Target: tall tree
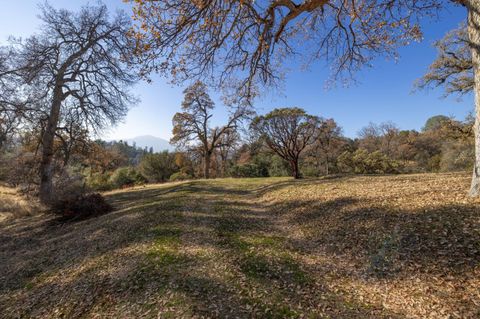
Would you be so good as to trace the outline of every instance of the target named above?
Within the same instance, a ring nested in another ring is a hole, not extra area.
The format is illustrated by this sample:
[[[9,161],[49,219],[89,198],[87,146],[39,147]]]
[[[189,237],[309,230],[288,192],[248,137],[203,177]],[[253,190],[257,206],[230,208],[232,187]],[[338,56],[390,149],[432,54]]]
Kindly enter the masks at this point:
[[[21,83],[15,71],[13,50],[10,48],[4,47],[0,49],[0,150],[15,131],[19,123],[22,114],[26,106],[18,97],[16,93],[21,85]]]
[[[333,119],[327,119],[320,121],[315,133],[315,139],[313,147],[317,160],[324,159],[325,174],[328,175],[329,171],[330,164],[333,157],[333,153],[334,149],[338,149],[339,147],[342,130]]]
[[[67,114],[76,118],[78,124],[89,130],[98,130],[107,125],[115,123],[124,117],[130,104],[136,102],[128,89],[137,79],[135,69],[128,63],[131,56],[131,42],[127,34],[131,27],[130,18],[120,11],[113,18],[109,17],[106,6],[86,6],[76,13],[65,10],[58,10],[46,5],[42,9],[41,19],[43,23],[40,33],[29,38],[24,41],[18,40],[13,45],[16,62],[15,70],[27,86],[27,93],[30,100],[42,101],[37,110],[45,119],[46,123],[42,138],[42,158],[40,166],[40,199],[47,204],[52,200],[54,141],[61,119]]]
[[[300,155],[306,147],[314,142],[315,138],[315,131],[319,120],[317,116],[308,115],[303,109],[297,108],[282,108],[275,109],[266,115],[257,117],[251,122],[251,129],[264,140],[269,148],[290,164],[292,175],[296,179],[301,178],[301,173],[299,169],[299,163]]]
[[[212,111],[215,105],[208,94],[206,85],[199,80],[184,90],[184,99],[182,103],[182,108],[183,112],[176,113],[173,118],[173,136],[170,143],[180,146],[189,146],[193,142],[198,142],[201,144],[204,167],[204,178],[210,178],[210,170],[211,158],[214,151],[218,146],[225,134],[236,129],[238,124],[248,113],[248,107],[242,105],[234,107],[225,126],[211,128],[210,121],[213,115]]]
[[[226,176],[228,161],[240,140],[240,134],[235,130],[227,130],[223,135],[220,140],[218,144],[218,154],[220,158],[221,166],[220,172],[222,177]]]
[[[243,94],[250,99],[253,95],[249,90],[256,85],[274,85],[282,78],[285,58],[307,55],[310,62],[322,59],[328,61],[335,74],[350,73],[371,62],[378,55],[396,56],[398,47],[423,38],[419,22],[424,16],[436,16],[437,11],[451,4],[464,6],[468,12],[467,25],[468,41],[472,56],[476,112],[476,167],[473,175],[471,195],[480,194],[480,0],[359,0],[304,0],[232,1],[228,0],[212,1],[196,1],[166,0],[162,1],[132,0],[135,18],[139,22],[133,34],[138,41],[137,51],[145,60],[145,72],[156,71],[173,75],[174,81],[183,81],[198,78],[205,79],[215,73],[218,86],[228,85],[238,79],[238,94]]]
[[[454,2],[460,3],[467,8],[468,15],[466,24],[458,29],[451,32],[436,44],[440,54],[430,67],[428,73],[417,83],[421,87],[425,87],[429,85],[444,85],[446,90],[446,95],[454,93],[464,94],[473,91],[474,95],[475,115],[475,122],[474,126],[475,138],[475,162],[470,191],[471,196],[480,196],[480,2],[476,0],[459,0]]]

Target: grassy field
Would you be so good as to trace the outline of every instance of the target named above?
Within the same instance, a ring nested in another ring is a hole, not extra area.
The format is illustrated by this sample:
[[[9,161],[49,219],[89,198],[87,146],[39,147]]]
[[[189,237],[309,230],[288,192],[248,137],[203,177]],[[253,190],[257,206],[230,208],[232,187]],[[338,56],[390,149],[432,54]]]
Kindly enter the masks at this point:
[[[0,220],[0,318],[48,318],[392,318],[480,318],[480,200],[466,197],[470,177],[465,174],[427,174],[419,175],[348,177],[294,181],[286,178],[251,179],[222,179],[149,186],[108,193],[107,197],[116,209],[113,213],[84,221],[62,224],[47,215],[36,214]]]

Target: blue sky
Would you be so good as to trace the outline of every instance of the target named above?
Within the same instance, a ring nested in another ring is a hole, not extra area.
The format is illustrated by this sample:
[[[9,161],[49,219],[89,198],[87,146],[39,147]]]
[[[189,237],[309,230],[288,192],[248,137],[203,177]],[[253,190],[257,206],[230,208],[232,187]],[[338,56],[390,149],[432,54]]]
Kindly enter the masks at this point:
[[[473,96],[465,96],[459,101],[457,97],[443,98],[441,89],[411,93],[414,81],[422,75],[433,60],[436,53],[431,43],[443,36],[446,32],[458,26],[467,17],[464,8],[451,6],[448,10],[444,11],[439,22],[429,22],[424,30],[425,40],[421,43],[415,43],[400,50],[401,59],[397,62],[380,58],[373,62],[373,68],[364,69],[356,77],[358,83],[347,88],[340,86],[327,90],[324,85],[329,75],[327,66],[321,62],[315,65],[308,71],[297,71],[289,73],[282,90],[278,92],[266,92],[264,97],[256,103],[258,113],[264,113],[276,107],[297,106],[303,108],[312,114],[335,119],[343,129],[345,136],[354,137],[359,130],[370,122],[392,121],[402,129],[420,129],[428,117],[439,114],[451,115],[461,119],[473,109]],[[165,79],[154,75],[152,84],[142,83],[138,84],[133,92],[142,100],[136,107],[132,108],[123,123],[105,132],[102,138],[109,139],[129,138],[141,135],[152,135],[168,139],[171,135],[171,120],[174,114],[180,110],[183,88],[169,85]],[[24,0],[10,1],[3,0],[0,15],[0,44],[5,44],[9,35],[25,37],[35,32],[40,23],[37,17],[39,0]],[[48,2],[55,7],[75,9],[89,1],[53,0]],[[227,115],[220,102],[216,99],[217,105],[215,113],[214,124],[221,124]],[[112,9],[119,8],[129,9],[121,0],[109,0],[104,2]],[[213,98],[218,95],[212,92]]]

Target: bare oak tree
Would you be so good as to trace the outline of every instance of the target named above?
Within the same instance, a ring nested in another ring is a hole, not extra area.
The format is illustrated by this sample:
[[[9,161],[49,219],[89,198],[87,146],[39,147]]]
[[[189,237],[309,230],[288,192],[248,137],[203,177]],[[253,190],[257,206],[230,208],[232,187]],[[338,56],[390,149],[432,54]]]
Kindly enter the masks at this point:
[[[21,117],[26,105],[20,100],[16,94],[21,86],[21,82],[15,71],[13,51],[7,47],[0,48],[0,151],[7,141],[12,135],[18,127]]]
[[[134,67],[128,63],[131,56],[131,42],[127,34],[131,27],[130,18],[121,12],[110,18],[106,6],[85,6],[77,13],[64,10],[57,10],[46,4],[42,9],[41,19],[43,23],[40,33],[30,37],[23,41],[19,40],[12,45],[16,59],[16,72],[22,79],[27,87],[27,99],[39,101],[36,115],[46,122],[42,138],[42,158],[40,166],[40,199],[48,204],[53,198],[52,189],[54,145],[55,137],[61,125],[62,118],[76,119],[77,124],[90,131],[94,131],[115,123],[124,117],[130,104],[136,102],[128,89],[137,79]]]
[[[242,105],[235,107],[231,113],[226,125],[219,127],[211,128],[210,121],[213,115],[212,111],[215,105],[208,94],[206,85],[198,80],[197,82],[187,88],[184,92],[185,97],[182,103],[182,108],[183,112],[176,113],[173,118],[173,136],[170,143],[182,146],[188,146],[193,142],[199,142],[201,145],[204,168],[204,178],[210,178],[210,170],[211,158],[214,151],[223,140],[224,135],[235,129],[240,121],[248,114],[248,107]]]
[[[446,34],[444,38],[434,43],[434,45],[437,49],[438,55],[434,61],[429,67],[428,71],[422,78],[417,81],[416,86],[421,89],[433,86],[444,86],[446,95],[455,94],[463,95],[472,92],[475,84],[473,71],[472,54],[469,44],[469,40],[466,23],[463,23],[460,27]]]
[[[284,69],[283,59],[302,54],[309,60],[327,59],[335,73],[350,72],[368,64],[375,57],[382,54],[395,57],[397,47],[422,38],[418,22],[421,16],[434,14],[441,6],[442,0],[363,0],[359,1],[345,0],[277,0],[261,1],[245,0],[237,1],[227,0],[215,1],[207,0],[193,1],[171,0],[159,1],[133,0],[134,18],[139,22],[133,34],[138,41],[138,51],[144,58],[146,71],[157,71],[172,75],[177,82],[193,78],[205,79],[214,73],[217,85],[222,86],[240,78],[239,88],[250,88],[256,83],[274,85],[281,79]],[[242,92],[250,94],[249,89]]]
[[[469,45],[472,55],[476,112],[476,167],[474,171],[471,190],[472,195],[480,195],[480,1],[476,0],[273,0],[264,1],[244,0],[235,1],[229,0],[200,0],[196,1],[168,0],[161,1],[131,0],[135,19],[139,22],[132,34],[137,41],[137,52],[144,58],[144,72],[155,71],[173,76],[174,81],[185,81],[193,78],[210,79],[214,74],[215,84],[220,87],[238,80],[238,88],[250,100],[253,96],[250,90],[255,84],[274,85],[283,77],[285,58],[301,56],[306,57],[309,64],[317,60],[327,60],[334,74],[349,73],[369,64],[378,55],[396,56],[398,47],[422,38],[420,22],[424,16],[436,16],[437,11],[449,5],[463,5],[468,11],[467,28]]]
[[[307,114],[303,109],[297,108],[280,108],[272,111],[264,116],[256,117],[251,124],[251,128],[254,133],[264,140],[267,146],[274,152],[289,163],[292,172],[292,176],[297,179],[302,177],[299,168],[299,164],[300,156],[304,149],[315,141],[315,132],[319,121],[318,117]]]

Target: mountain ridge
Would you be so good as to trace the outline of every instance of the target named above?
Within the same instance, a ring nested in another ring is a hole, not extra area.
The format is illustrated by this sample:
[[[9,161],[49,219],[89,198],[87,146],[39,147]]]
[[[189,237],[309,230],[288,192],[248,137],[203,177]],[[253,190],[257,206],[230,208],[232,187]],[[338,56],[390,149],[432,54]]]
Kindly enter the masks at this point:
[[[159,152],[167,150],[172,152],[175,148],[170,144],[168,140],[158,137],[151,135],[142,135],[131,138],[121,139],[126,142],[130,145],[133,145],[134,142],[137,147],[145,148],[145,147],[149,148],[152,147],[155,152]]]

